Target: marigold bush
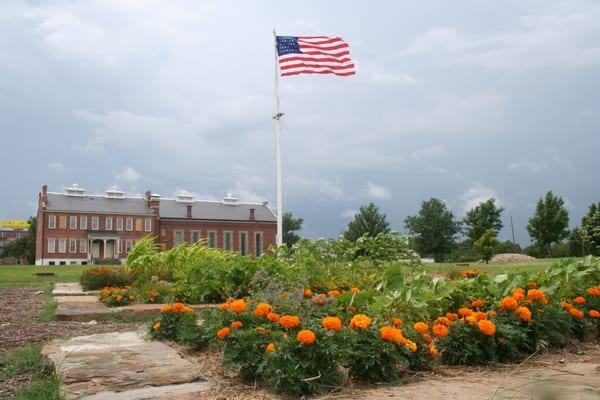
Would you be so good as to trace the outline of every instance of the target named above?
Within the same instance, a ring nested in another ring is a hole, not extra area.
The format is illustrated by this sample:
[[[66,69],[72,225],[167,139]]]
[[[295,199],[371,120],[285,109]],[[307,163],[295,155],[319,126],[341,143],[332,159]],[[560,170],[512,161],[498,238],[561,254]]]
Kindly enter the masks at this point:
[[[117,268],[101,267],[92,267],[83,271],[80,277],[80,283],[84,290],[95,290],[107,287],[121,287],[130,286],[133,282],[133,277],[125,271],[125,269],[121,267]]]

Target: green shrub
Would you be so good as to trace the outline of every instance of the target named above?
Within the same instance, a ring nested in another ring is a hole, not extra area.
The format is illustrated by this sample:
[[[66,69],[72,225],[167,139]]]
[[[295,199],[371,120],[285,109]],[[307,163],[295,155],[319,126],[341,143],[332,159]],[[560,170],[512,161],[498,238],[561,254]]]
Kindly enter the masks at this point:
[[[133,277],[126,272],[124,268],[95,267],[84,270],[80,278],[80,282],[84,290],[96,290],[108,287],[123,287],[131,285],[133,281]]]
[[[148,330],[150,337],[155,340],[166,340],[177,341],[182,340],[187,341],[192,340],[193,331],[196,327],[197,317],[193,309],[186,306],[182,303],[176,303],[172,305],[164,305],[161,309],[161,314],[160,318],[155,320],[150,323]]]
[[[136,299],[135,295],[131,289],[127,287],[105,287],[99,294],[100,301],[107,305],[111,307],[124,306],[133,303]]]
[[[479,331],[477,325],[473,325],[462,320],[457,320],[449,330],[449,335],[439,341],[439,346],[443,361],[447,364],[452,365],[481,365],[488,364],[496,360],[497,349],[495,338],[484,334]]]

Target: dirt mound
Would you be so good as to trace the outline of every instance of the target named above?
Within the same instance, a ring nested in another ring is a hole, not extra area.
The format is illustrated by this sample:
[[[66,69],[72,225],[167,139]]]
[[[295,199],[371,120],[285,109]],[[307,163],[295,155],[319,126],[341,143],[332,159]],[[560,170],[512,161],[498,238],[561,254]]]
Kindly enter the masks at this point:
[[[525,261],[529,261],[536,260],[536,258],[524,254],[514,253],[503,253],[501,254],[496,254],[491,260],[491,262],[508,262]]]

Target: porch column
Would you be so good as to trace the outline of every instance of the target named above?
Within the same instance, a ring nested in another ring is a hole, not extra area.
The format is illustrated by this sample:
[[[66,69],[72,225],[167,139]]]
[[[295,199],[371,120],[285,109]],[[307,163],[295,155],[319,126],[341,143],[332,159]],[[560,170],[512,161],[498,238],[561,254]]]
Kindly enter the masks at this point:
[[[87,242],[88,242],[87,249],[87,260],[90,261],[91,261],[91,252],[92,240],[88,239]]]
[[[103,258],[107,258],[106,251],[106,246],[107,240],[105,239],[103,239]]]

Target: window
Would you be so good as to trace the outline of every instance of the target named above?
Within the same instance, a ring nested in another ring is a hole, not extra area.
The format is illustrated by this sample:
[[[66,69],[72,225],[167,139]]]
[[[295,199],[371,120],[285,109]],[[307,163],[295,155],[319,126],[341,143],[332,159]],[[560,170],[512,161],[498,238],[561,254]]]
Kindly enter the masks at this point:
[[[133,240],[129,239],[127,240],[126,241],[126,252],[127,254],[130,250],[133,244]]]
[[[55,239],[48,239],[48,246],[47,244],[48,253],[55,253]]]
[[[118,217],[116,220],[116,230],[118,231],[122,231],[123,229],[123,219],[122,217]]]
[[[79,252],[82,253],[87,253],[87,239],[80,239],[79,244]]]
[[[87,216],[81,216],[80,219],[80,229],[85,230],[87,229]]]
[[[183,242],[184,241],[183,232],[182,230],[175,230],[174,233],[174,244],[177,245]]]
[[[117,253],[119,256],[122,252],[122,240],[118,240],[116,241],[117,245]]]
[[[260,257],[262,255],[263,251],[263,236],[262,232],[256,232],[255,235],[255,253],[256,257]]]
[[[73,229],[71,230],[77,229],[77,216],[70,216],[69,219],[69,229]]]
[[[247,232],[240,232],[240,252],[242,255],[246,255],[248,251],[248,236]]]
[[[112,231],[113,229],[113,218],[111,217],[106,217],[105,222],[105,229],[108,231]]]
[[[92,218],[92,227],[91,225],[92,230],[98,230],[99,228],[99,218],[100,217],[94,216]]]
[[[48,228],[51,229],[55,229],[56,227],[56,215],[49,215],[48,218]]]
[[[76,253],[77,251],[77,239],[69,239],[69,253]]]
[[[198,242],[200,239],[200,231],[192,231],[191,234],[191,242],[194,243]]]
[[[231,251],[232,249],[232,232],[224,232],[223,241],[223,249]]]
[[[132,231],[133,229],[133,218],[127,218],[126,221],[126,230],[128,231]]]
[[[66,251],[66,239],[59,239],[58,252],[61,253],[65,253]]]
[[[146,232],[151,232],[152,230],[152,220],[150,219],[145,219],[144,224],[145,222],[145,226],[144,227]]]
[[[65,215],[59,215],[59,229],[67,229],[67,216]]]
[[[215,248],[217,245],[217,235],[216,231],[209,231],[208,234],[208,246],[212,248]]]

